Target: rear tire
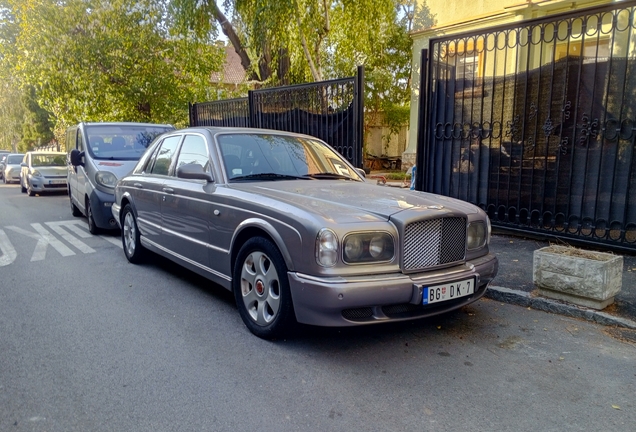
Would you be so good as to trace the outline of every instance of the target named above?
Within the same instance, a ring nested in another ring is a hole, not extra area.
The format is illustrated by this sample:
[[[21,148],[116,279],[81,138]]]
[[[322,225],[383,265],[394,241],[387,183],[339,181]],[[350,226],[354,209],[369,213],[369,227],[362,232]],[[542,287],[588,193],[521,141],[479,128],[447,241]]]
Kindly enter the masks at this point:
[[[262,237],[255,237],[248,240],[240,249],[233,270],[233,290],[239,313],[244,323],[253,334],[264,339],[280,338],[293,332],[296,322],[288,277],[287,268],[281,253],[271,241]]]
[[[123,249],[126,257],[128,261],[134,264],[138,264],[142,262],[146,254],[146,250],[142,245],[140,241],[140,235],[135,217],[131,205],[127,203],[122,212],[122,218],[121,222],[122,226],[121,232]]]

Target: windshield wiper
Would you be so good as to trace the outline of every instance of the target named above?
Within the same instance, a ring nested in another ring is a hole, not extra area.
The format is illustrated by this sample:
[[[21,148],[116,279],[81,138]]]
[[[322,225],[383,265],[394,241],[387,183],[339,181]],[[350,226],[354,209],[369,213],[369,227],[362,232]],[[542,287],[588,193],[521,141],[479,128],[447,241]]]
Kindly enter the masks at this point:
[[[274,173],[258,173],[256,174],[252,174],[234,177],[230,178],[230,180],[247,180],[252,179],[275,180],[280,179],[284,180],[295,179],[311,180],[312,179],[305,176],[299,176],[282,174]]]
[[[359,180],[346,175],[335,173],[324,172],[320,173],[314,173],[305,175],[305,177],[308,177],[316,179],[342,179],[346,180],[359,181]]]

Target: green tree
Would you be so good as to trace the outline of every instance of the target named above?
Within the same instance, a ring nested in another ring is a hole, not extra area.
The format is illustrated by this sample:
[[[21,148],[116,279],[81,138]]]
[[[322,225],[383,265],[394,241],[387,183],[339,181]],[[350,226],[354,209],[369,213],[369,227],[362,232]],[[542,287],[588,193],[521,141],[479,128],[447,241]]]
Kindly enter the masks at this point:
[[[22,85],[32,85],[42,108],[52,113],[57,122],[57,135],[67,126],[78,121],[135,121],[168,122],[180,125],[187,124],[187,103],[209,99],[209,73],[221,66],[221,49],[208,37],[199,37],[194,31],[178,35],[167,12],[165,0],[69,0],[62,2],[50,0],[4,0],[10,7],[21,30],[15,40],[13,70],[20,78]]]
[[[173,0],[171,3],[180,24],[188,29],[208,34],[215,34],[214,21],[218,24],[241,58],[241,63],[252,80],[265,84],[275,84],[286,79],[293,83],[324,80],[354,73],[357,65],[364,64],[371,60],[389,69],[402,68],[401,64],[410,64],[410,40],[403,11],[410,8],[409,25],[412,19],[413,0],[224,0],[223,7],[233,12],[228,19],[215,0]],[[287,76],[281,76],[280,71],[286,72]],[[392,65],[391,62],[399,62],[399,66]],[[288,63],[288,67],[280,66]]]
[[[54,126],[50,112],[42,108],[38,102],[36,92],[34,86],[28,86],[22,90],[22,104],[25,108],[24,121],[22,125],[22,137],[19,146],[20,151],[28,151],[40,145],[48,144],[55,138],[53,130]]]

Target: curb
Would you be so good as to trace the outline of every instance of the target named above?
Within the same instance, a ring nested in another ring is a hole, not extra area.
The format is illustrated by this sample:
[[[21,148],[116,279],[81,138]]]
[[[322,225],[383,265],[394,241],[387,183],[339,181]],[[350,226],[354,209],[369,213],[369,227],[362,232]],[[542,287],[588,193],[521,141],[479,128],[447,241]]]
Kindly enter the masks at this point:
[[[604,312],[568,304],[542,297],[535,297],[527,292],[501,287],[493,286],[489,286],[485,293],[485,297],[498,301],[517,305],[552,313],[564,315],[570,317],[583,319],[604,325],[613,326],[617,326],[632,329],[636,329],[636,322],[629,319],[614,316]]]

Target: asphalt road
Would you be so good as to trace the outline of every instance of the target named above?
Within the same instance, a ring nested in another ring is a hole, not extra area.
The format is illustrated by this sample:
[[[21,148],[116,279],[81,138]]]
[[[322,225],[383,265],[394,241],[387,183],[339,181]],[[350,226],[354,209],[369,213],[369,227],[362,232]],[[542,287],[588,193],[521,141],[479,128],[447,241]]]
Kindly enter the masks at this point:
[[[0,431],[458,431],[465,430],[488,431],[632,431],[636,422],[636,346],[615,329],[484,299],[451,315],[413,322],[351,329],[323,329],[304,327],[295,338],[270,343],[252,336],[242,323],[229,292],[156,256],[148,264],[136,266],[127,263],[116,235],[89,236],[84,218],[71,218],[67,195],[27,197],[15,186],[0,185],[0,398]]]

